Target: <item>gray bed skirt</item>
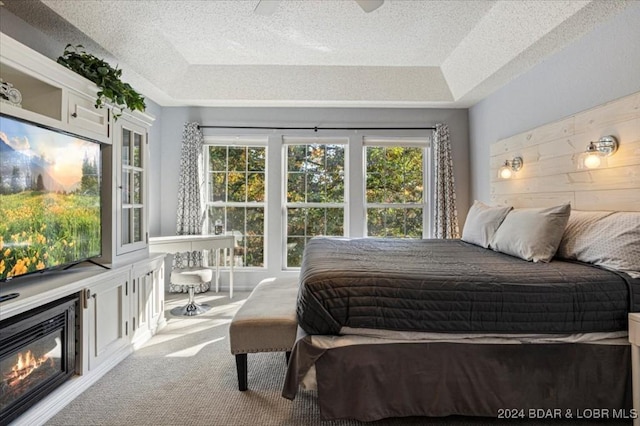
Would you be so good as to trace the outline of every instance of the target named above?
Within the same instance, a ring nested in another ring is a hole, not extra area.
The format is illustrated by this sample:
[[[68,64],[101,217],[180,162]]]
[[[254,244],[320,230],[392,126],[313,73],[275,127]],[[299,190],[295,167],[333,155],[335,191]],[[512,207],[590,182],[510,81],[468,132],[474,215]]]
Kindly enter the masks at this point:
[[[325,349],[314,347],[308,336],[298,340],[291,357],[282,395],[290,400],[294,398],[303,377],[312,365],[316,366],[319,406],[323,420],[352,419],[371,421],[392,417],[423,416],[439,417],[453,415],[497,417],[507,409],[525,410],[526,417],[531,409],[559,409],[564,414],[578,415],[581,410],[605,409],[630,411],[632,404],[630,345],[577,344],[504,344],[414,343],[366,344]]]

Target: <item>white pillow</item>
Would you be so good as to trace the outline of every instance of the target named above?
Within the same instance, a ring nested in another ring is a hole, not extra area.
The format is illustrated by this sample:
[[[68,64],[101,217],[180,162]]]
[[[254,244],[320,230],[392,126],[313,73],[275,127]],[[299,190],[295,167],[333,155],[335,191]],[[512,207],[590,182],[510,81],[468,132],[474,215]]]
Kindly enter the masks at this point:
[[[604,268],[624,272],[634,278],[640,278],[640,212],[583,211],[572,211],[560,245],[556,257],[595,264]]]
[[[463,230],[461,239],[466,242],[486,248],[488,248],[491,240],[496,231],[507,215],[512,210],[512,206],[499,206],[493,207],[476,200],[470,209],[467,216]]]
[[[552,259],[558,248],[570,214],[570,204],[546,208],[531,208],[515,209],[510,211],[494,235],[490,245],[493,250],[521,258],[525,260],[536,262],[547,262]]]

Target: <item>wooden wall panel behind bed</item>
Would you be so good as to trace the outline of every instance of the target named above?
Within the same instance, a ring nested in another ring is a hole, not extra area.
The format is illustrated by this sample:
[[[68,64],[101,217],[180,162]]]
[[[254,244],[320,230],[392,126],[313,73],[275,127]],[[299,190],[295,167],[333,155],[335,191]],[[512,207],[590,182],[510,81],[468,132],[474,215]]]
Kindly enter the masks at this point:
[[[566,118],[499,141],[492,145],[490,150],[491,172],[491,201],[496,204],[507,204],[516,207],[544,207],[570,201],[574,209],[585,210],[615,210],[640,211],[640,92],[639,92],[579,113]],[[583,171],[576,170],[575,161],[579,153],[585,151],[589,142],[610,134],[617,136],[620,145],[617,153],[608,158],[608,167]],[[521,156],[525,164],[514,179],[502,180],[497,177],[497,170],[507,160],[516,156]]]

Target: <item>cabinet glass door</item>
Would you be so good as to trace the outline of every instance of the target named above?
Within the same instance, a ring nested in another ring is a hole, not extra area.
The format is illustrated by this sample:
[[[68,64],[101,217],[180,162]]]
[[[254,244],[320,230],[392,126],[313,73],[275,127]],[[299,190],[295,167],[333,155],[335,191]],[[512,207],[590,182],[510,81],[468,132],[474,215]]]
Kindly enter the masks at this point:
[[[123,121],[121,125],[121,139],[119,160],[120,164],[120,181],[118,194],[120,210],[120,214],[118,254],[146,247],[145,199],[146,159],[146,133],[144,128]]]

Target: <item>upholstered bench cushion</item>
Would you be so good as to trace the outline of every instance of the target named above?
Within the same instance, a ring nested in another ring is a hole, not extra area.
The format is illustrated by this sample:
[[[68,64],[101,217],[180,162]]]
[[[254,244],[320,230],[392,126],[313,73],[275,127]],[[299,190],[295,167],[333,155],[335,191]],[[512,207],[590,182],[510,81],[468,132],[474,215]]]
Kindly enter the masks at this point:
[[[177,285],[197,285],[211,281],[213,277],[213,270],[205,267],[192,267],[188,268],[177,268],[171,271],[171,283]]]
[[[265,279],[258,284],[237,312],[232,320],[229,330],[230,349],[232,354],[241,354],[263,352],[285,352],[291,350],[295,341],[297,329],[296,304],[298,288],[298,277],[290,278]]]

